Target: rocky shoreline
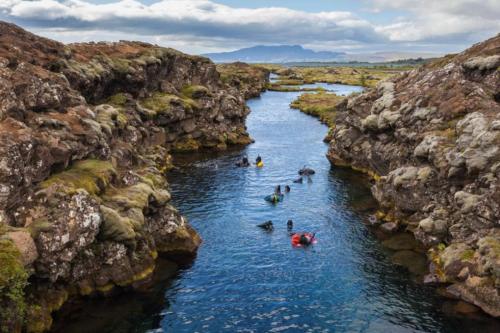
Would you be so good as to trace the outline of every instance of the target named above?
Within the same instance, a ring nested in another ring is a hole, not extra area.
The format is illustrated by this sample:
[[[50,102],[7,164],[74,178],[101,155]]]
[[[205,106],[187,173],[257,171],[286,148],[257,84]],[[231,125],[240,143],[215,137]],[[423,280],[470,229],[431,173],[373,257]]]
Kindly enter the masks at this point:
[[[172,166],[170,153],[187,153],[202,149],[223,150],[232,145],[246,145],[252,141],[245,129],[245,119],[249,111],[245,104],[245,99],[259,94],[267,84],[269,72],[260,68],[240,66],[240,71],[225,80],[208,59],[184,54],[174,50],[138,42],[63,44],[36,36],[14,25],[0,22],[0,260],[0,308],[0,327],[2,332],[41,332],[51,328],[51,312],[60,308],[68,299],[79,295],[106,294],[113,289],[139,286],[151,276],[158,254],[173,259],[195,255],[201,239],[171,204],[165,174]]]
[[[346,166],[369,174],[375,180],[371,191],[381,206],[377,216],[380,228],[389,233],[398,230],[409,230],[427,248],[431,273],[425,277],[425,283],[446,283],[448,293],[478,306],[491,316],[500,317],[500,148],[500,35],[476,45],[457,55],[449,56],[380,83],[377,88],[349,98],[337,106],[334,128],[332,132],[328,157],[334,166]]]

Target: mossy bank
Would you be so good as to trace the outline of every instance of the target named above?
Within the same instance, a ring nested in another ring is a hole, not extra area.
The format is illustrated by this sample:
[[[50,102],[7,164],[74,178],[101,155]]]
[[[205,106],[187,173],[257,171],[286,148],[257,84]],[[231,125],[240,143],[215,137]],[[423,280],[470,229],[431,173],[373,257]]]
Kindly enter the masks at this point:
[[[170,153],[187,153],[202,149],[223,150],[232,145],[244,145],[252,142],[245,128],[245,119],[249,111],[244,100],[266,87],[268,71],[238,64],[239,72],[232,79],[227,70],[222,78],[215,65],[205,58],[186,55],[177,51],[138,42],[63,44],[33,35],[12,24],[0,22],[0,186],[0,332],[41,332],[51,328],[51,312],[58,310],[69,298],[91,295],[108,295],[113,290],[133,288],[147,282],[154,270],[159,255],[174,259],[194,256],[201,240],[185,218],[170,204],[170,194],[165,175],[172,167]],[[242,74],[253,90],[252,94],[240,92]],[[242,73],[245,69],[251,72],[246,76]]]
[[[500,235],[499,230],[500,210],[500,152],[499,148],[500,138],[500,35],[453,56],[448,56],[380,83],[376,88],[344,100],[336,108],[335,126],[332,133],[328,157],[334,166],[348,166],[369,174],[375,180],[371,191],[382,207],[378,215],[382,230],[389,232],[403,229],[411,232],[428,250],[430,274],[425,277],[425,283],[445,283],[449,293],[480,307],[492,316],[500,317]]]

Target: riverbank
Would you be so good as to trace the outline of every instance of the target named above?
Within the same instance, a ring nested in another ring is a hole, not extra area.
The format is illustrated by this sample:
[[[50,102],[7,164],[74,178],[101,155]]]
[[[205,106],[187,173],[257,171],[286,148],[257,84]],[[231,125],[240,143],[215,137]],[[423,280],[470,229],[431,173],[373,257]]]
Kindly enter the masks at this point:
[[[499,132],[497,126],[499,119],[498,88],[500,84],[500,37],[496,36],[455,56],[448,56],[379,84],[378,88],[350,98],[336,108],[336,125],[333,131],[328,156],[333,165],[350,167],[370,174],[376,182],[371,191],[381,206],[378,217],[386,231],[405,230],[411,232],[427,247],[431,273],[424,280],[430,284],[446,284],[448,293],[480,307],[491,316],[500,317],[500,297],[498,288],[500,281],[500,247],[498,193]]]
[[[371,217],[378,207],[367,187],[370,179],[348,169],[332,168],[325,156],[328,146],[321,141],[329,129],[315,119],[290,108],[289,104],[300,94],[269,91],[247,102],[252,111],[247,119],[247,129],[256,142],[244,148],[222,152],[178,155],[173,159],[177,167],[168,176],[174,205],[185,215],[204,240],[193,265],[181,269],[177,275],[164,283],[161,293],[131,293],[128,302],[121,298],[116,306],[127,314],[122,316],[114,312],[113,298],[94,311],[91,304],[72,316],[68,325],[61,324],[65,333],[75,333],[87,328],[117,332],[122,328],[135,332],[166,331],[185,332],[204,331],[213,332],[301,330],[347,332],[360,331],[381,332],[405,330],[432,332],[496,332],[495,321],[487,318],[475,309],[441,298],[434,287],[421,284],[422,274],[426,274],[426,257],[410,233],[374,236],[379,230],[370,226]],[[293,219],[295,231],[312,231],[317,233],[318,243],[306,250],[292,248],[286,225],[287,219]],[[280,204],[272,206],[263,199],[278,184],[289,184],[292,190]],[[234,163],[247,154],[252,160],[259,153],[264,159],[264,168],[237,168]],[[295,184],[297,172],[305,164],[316,170],[311,183]],[[347,94],[358,87],[324,85],[325,89],[336,90],[338,94]],[[272,233],[264,232],[255,225],[271,219],[276,227]]]
[[[205,58],[186,55],[177,51],[138,42],[63,44],[36,36],[14,25],[0,22],[1,33],[0,38],[0,150],[1,154],[0,187],[0,282],[1,298],[0,327],[3,332],[41,332],[50,328],[52,321],[51,314],[69,300],[79,296],[109,295],[117,290],[139,288],[147,283],[155,269],[157,256],[164,256],[175,261],[194,256],[202,239],[172,204],[165,173],[172,168],[171,153],[186,153],[203,150],[225,150],[229,146],[247,145],[252,141],[245,128],[245,118],[249,112],[244,99],[249,97],[241,85],[235,86],[223,81],[215,65]],[[251,75],[264,88],[269,73],[263,69],[253,69]]]

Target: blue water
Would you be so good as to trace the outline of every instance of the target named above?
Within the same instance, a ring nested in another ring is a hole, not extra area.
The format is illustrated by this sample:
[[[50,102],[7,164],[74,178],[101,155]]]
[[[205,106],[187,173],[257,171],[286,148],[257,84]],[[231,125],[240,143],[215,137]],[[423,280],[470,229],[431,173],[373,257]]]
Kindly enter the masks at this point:
[[[171,332],[425,332],[454,331],[464,323],[442,315],[434,290],[417,282],[405,271],[389,262],[387,253],[363,223],[368,214],[363,207],[371,203],[369,192],[360,176],[350,172],[332,169],[325,156],[327,145],[322,142],[328,128],[315,119],[289,108],[289,103],[301,93],[267,92],[260,97],[247,102],[252,111],[247,121],[248,131],[256,142],[242,151],[188,161],[169,177],[174,203],[196,229],[204,240],[193,266],[183,271],[166,292],[169,305],[163,310],[160,331]],[[285,223],[292,218],[296,231],[315,231],[319,242],[309,249],[292,248]],[[262,200],[278,184],[291,186],[291,193],[285,196],[284,202],[273,205]],[[265,168],[235,168],[234,163],[246,154],[252,159],[261,154]],[[292,180],[297,178],[297,172],[304,164],[317,170],[310,183],[293,184]],[[342,94],[360,91],[359,87],[339,85],[315,84]],[[273,233],[263,232],[255,225],[271,219],[276,227]]]
[[[289,108],[289,103],[301,93],[265,92],[261,97],[247,102],[252,111],[247,120],[248,131],[256,142],[245,149],[221,154],[175,159],[180,168],[169,175],[174,204],[187,218],[204,240],[191,267],[183,268],[174,279],[156,283],[154,290],[125,296],[115,300],[89,302],[76,309],[80,316],[66,316],[59,325],[61,332],[373,332],[498,332],[498,322],[483,318],[469,319],[446,315],[441,309],[444,300],[437,297],[434,289],[421,284],[405,270],[390,262],[390,252],[383,248],[365,224],[374,203],[363,177],[348,170],[332,169],[325,156],[328,147],[322,141],[328,129],[314,118]],[[309,248],[292,248],[286,229],[287,219],[293,219],[295,230],[316,232],[318,243]],[[291,191],[280,204],[272,205],[262,199],[278,185],[291,185]],[[264,168],[237,168],[233,164],[246,154],[253,160],[259,153],[263,158]],[[297,172],[304,164],[317,170],[310,183],[292,184],[298,176]],[[319,84],[342,95],[359,91],[359,87]],[[255,226],[267,220],[273,220],[275,232],[267,233]]]

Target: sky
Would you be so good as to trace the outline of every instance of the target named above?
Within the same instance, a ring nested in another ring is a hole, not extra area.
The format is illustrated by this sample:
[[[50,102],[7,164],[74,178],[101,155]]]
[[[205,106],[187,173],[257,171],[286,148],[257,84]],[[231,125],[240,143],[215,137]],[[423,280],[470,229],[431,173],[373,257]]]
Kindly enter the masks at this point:
[[[191,54],[226,51],[257,45],[299,45],[316,50],[340,51],[350,53],[393,52],[420,52],[441,54],[458,52],[475,43],[494,36],[500,32],[500,0],[293,0],[76,0],[0,0],[0,20],[15,23],[37,34],[64,42],[138,40],[175,48]]]

